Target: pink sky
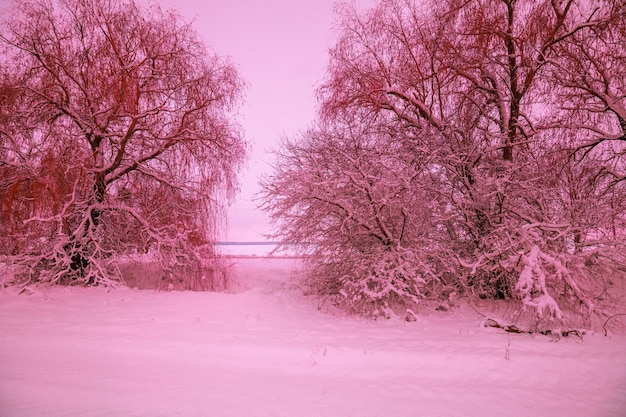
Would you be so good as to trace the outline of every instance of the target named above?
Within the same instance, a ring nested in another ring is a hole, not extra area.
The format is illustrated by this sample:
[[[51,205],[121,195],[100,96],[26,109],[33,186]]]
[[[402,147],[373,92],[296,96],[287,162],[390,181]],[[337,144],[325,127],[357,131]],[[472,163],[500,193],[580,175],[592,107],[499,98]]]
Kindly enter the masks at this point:
[[[289,0],[273,0],[187,1],[163,0],[164,7],[178,9],[185,19],[193,21],[193,25],[207,44],[221,55],[230,56],[249,85],[246,96],[246,102],[241,111],[241,122],[251,146],[248,167],[241,175],[241,192],[231,209],[227,233],[224,239],[231,241],[253,241],[264,240],[263,235],[271,230],[267,216],[256,208],[257,204],[251,199],[259,190],[258,181],[260,175],[271,173],[272,155],[268,152],[282,135],[291,136],[300,129],[305,128],[314,120],[316,105],[314,96],[316,87],[322,79],[327,59],[327,51],[332,45],[335,34],[332,29],[334,19],[333,10],[334,0],[297,1]],[[375,0],[362,0],[355,3],[361,7],[373,4]]]

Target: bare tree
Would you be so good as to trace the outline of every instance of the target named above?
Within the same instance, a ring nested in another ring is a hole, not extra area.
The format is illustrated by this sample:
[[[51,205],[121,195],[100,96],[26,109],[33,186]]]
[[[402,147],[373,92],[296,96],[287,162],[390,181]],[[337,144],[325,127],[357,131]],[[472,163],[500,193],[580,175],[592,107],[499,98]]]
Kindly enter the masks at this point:
[[[218,232],[223,200],[231,196],[236,187],[236,172],[244,157],[245,143],[232,115],[241,98],[243,85],[232,63],[206,50],[190,26],[183,23],[177,13],[164,11],[155,5],[143,9],[131,0],[75,0],[17,1],[0,36],[4,49],[3,67],[8,75],[3,78],[4,97],[11,97],[1,119],[2,169],[13,172],[2,184],[3,250],[29,266],[28,281],[105,284],[121,280],[114,261],[117,255],[150,252],[170,266],[198,264],[202,257],[215,258],[211,250],[201,256],[197,250],[203,243],[210,243]]]

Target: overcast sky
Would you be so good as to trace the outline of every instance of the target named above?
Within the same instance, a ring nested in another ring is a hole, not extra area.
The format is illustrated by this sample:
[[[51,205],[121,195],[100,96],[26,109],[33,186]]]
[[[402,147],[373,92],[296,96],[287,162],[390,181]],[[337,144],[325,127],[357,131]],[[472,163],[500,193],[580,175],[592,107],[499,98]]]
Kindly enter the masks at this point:
[[[327,52],[337,34],[332,31],[334,0],[272,0],[186,1],[162,0],[165,7],[178,9],[185,19],[192,20],[194,27],[209,46],[221,55],[230,56],[249,85],[246,96],[246,103],[241,110],[241,121],[251,148],[249,167],[242,175],[242,191],[231,209],[226,241],[256,241],[264,239],[262,235],[270,231],[269,221],[252,200],[254,194],[258,192],[258,177],[264,173],[269,174],[272,157],[268,152],[282,135],[291,135],[310,124],[315,116],[316,102],[314,98],[315,89],[323,77],[327,59]],[[360,0],[355,3],[361,7],[373,4],[375,0]]]

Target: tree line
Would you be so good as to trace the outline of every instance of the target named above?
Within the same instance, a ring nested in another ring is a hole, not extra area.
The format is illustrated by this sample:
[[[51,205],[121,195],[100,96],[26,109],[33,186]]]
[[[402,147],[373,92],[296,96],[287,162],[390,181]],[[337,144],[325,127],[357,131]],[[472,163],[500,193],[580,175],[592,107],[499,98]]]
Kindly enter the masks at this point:
[[[625,272],[626,204],[626,3],[607,0],[384,0],[363,12],[349,4],[337,5],[337,39],[329,54],[326,76],[317,91],[321,110],[311,127],[283,140],[276,151],[275,171],[262,180],[261,202],[275,222],[275,239],[297,245],[305,256],[305,277],[311,290],[351,311],[374,317],[403,314],[432,299],[445,308],[458,298],[511,300],[540,327],[555,327],[555,323],[590,325],[615,311],[612,279]],[[21,267],[20,284],[43,283],[113,285],[124,281],[118,265],[121,256],[149,253],[173,274],[182,276],[201,265],[219,269],[219,257],[214,248],[226,204],[237,189],[237,173],[245,157],[246,144],[235,117],[245,86],[233,63],[207,49],[180,15],[153,4],[143,8],[131,0],[17,0],[0,30],[0,255]]]

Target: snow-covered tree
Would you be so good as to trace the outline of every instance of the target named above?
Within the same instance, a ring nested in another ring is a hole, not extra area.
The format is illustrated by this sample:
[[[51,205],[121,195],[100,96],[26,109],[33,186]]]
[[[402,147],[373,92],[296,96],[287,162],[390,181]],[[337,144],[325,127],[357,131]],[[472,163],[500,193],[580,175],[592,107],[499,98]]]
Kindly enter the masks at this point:
[[[469,295],[514,299],[537,316],[536,324],[592,317],[603,310],[601,306],[608,284],[596,275],[590,261],[597,253],[619,255],[624,223],[623,188],[618,184],[624,162],[621,110],[624,105],[622,58],[624,7],[605,1],[447,0],[443,1],[383,0],[375,7],[360,14],[352,5],[339,9],[339,37],[332,51],[326,80],[320,89],[322,123],[333,125],[337,119],[388,126],[397,136],[414,143],[429,162],[421,169],[438,183],[418,182],[414,190],[420,208],[433,214],[429,222],[406,222],[418,226],[410,234],[425,237],[425,251],[455,258],[433,271],[433,276],[446,277],[452,267],[454,285]],[[584,91],[596,101],[569,100],[578,91]],[[576,78],[575,60],[591,75]],[[296,197],[289,188],[278,189],[273,194]],[[579,157],[587,146],[597,151],[586,153],[584,163]],[[601,138],[610,138],[611,145],[600,149]],[[600,44],[603,33],[611,33],[611,40]],[[429,240],[444,231],[447,240]],[[600,171],[614,173],[612,184]],[[599,60],[595,67],[590,54],[595,50]],[[425,197],[437,207],[430,207],[420,200]],[[382,140],[378,150],[388,149]],[[588,58],[576,49],[589,51]],[[585,82],[595,85],[592,93]],[[292,223],[286,222],[281,227],[288,229]]]
[[[436,174],[428,171],[430,155],[422,149],[417,141],[409,140],[386,127],[336,123],[332,125],[320,125],[306,131],[292,140],[285,139],[277,151],[277,160],[274,174],[262,181],[264,207],[280,226],[275,237],[286,243],[300,243],[295,247],[304,252],[308,282],[315,292],[328,296],[351,310],[368,315],[389,315],[394,310],[410,308],[430,293],[444,290],[445,284],[437,274],[443,255],[436,250],[437,233],[432,224],[433,213],[440,210],[437,194],[432,191]]]
[[[27,266],[26,282],[111,284],[121,280],[115,261],[118,255],[151,252],[172,271],[211,260],[215,255],[208,244],[204,254],[198,250],[216,239],[224,203],[236,187],[236,174],[246,150],[238,124],[233,122],[233,114],[241,98],[243,84],[233,64],[206,49],[194,31],[177,14],[152,5],[145,9],[131,0],[63,0],[41,1],[19,0],[4,19],[0,38],[2,49],[2,105],[0,127],[2,181],[0,185],[0,236],[2,253]]]

